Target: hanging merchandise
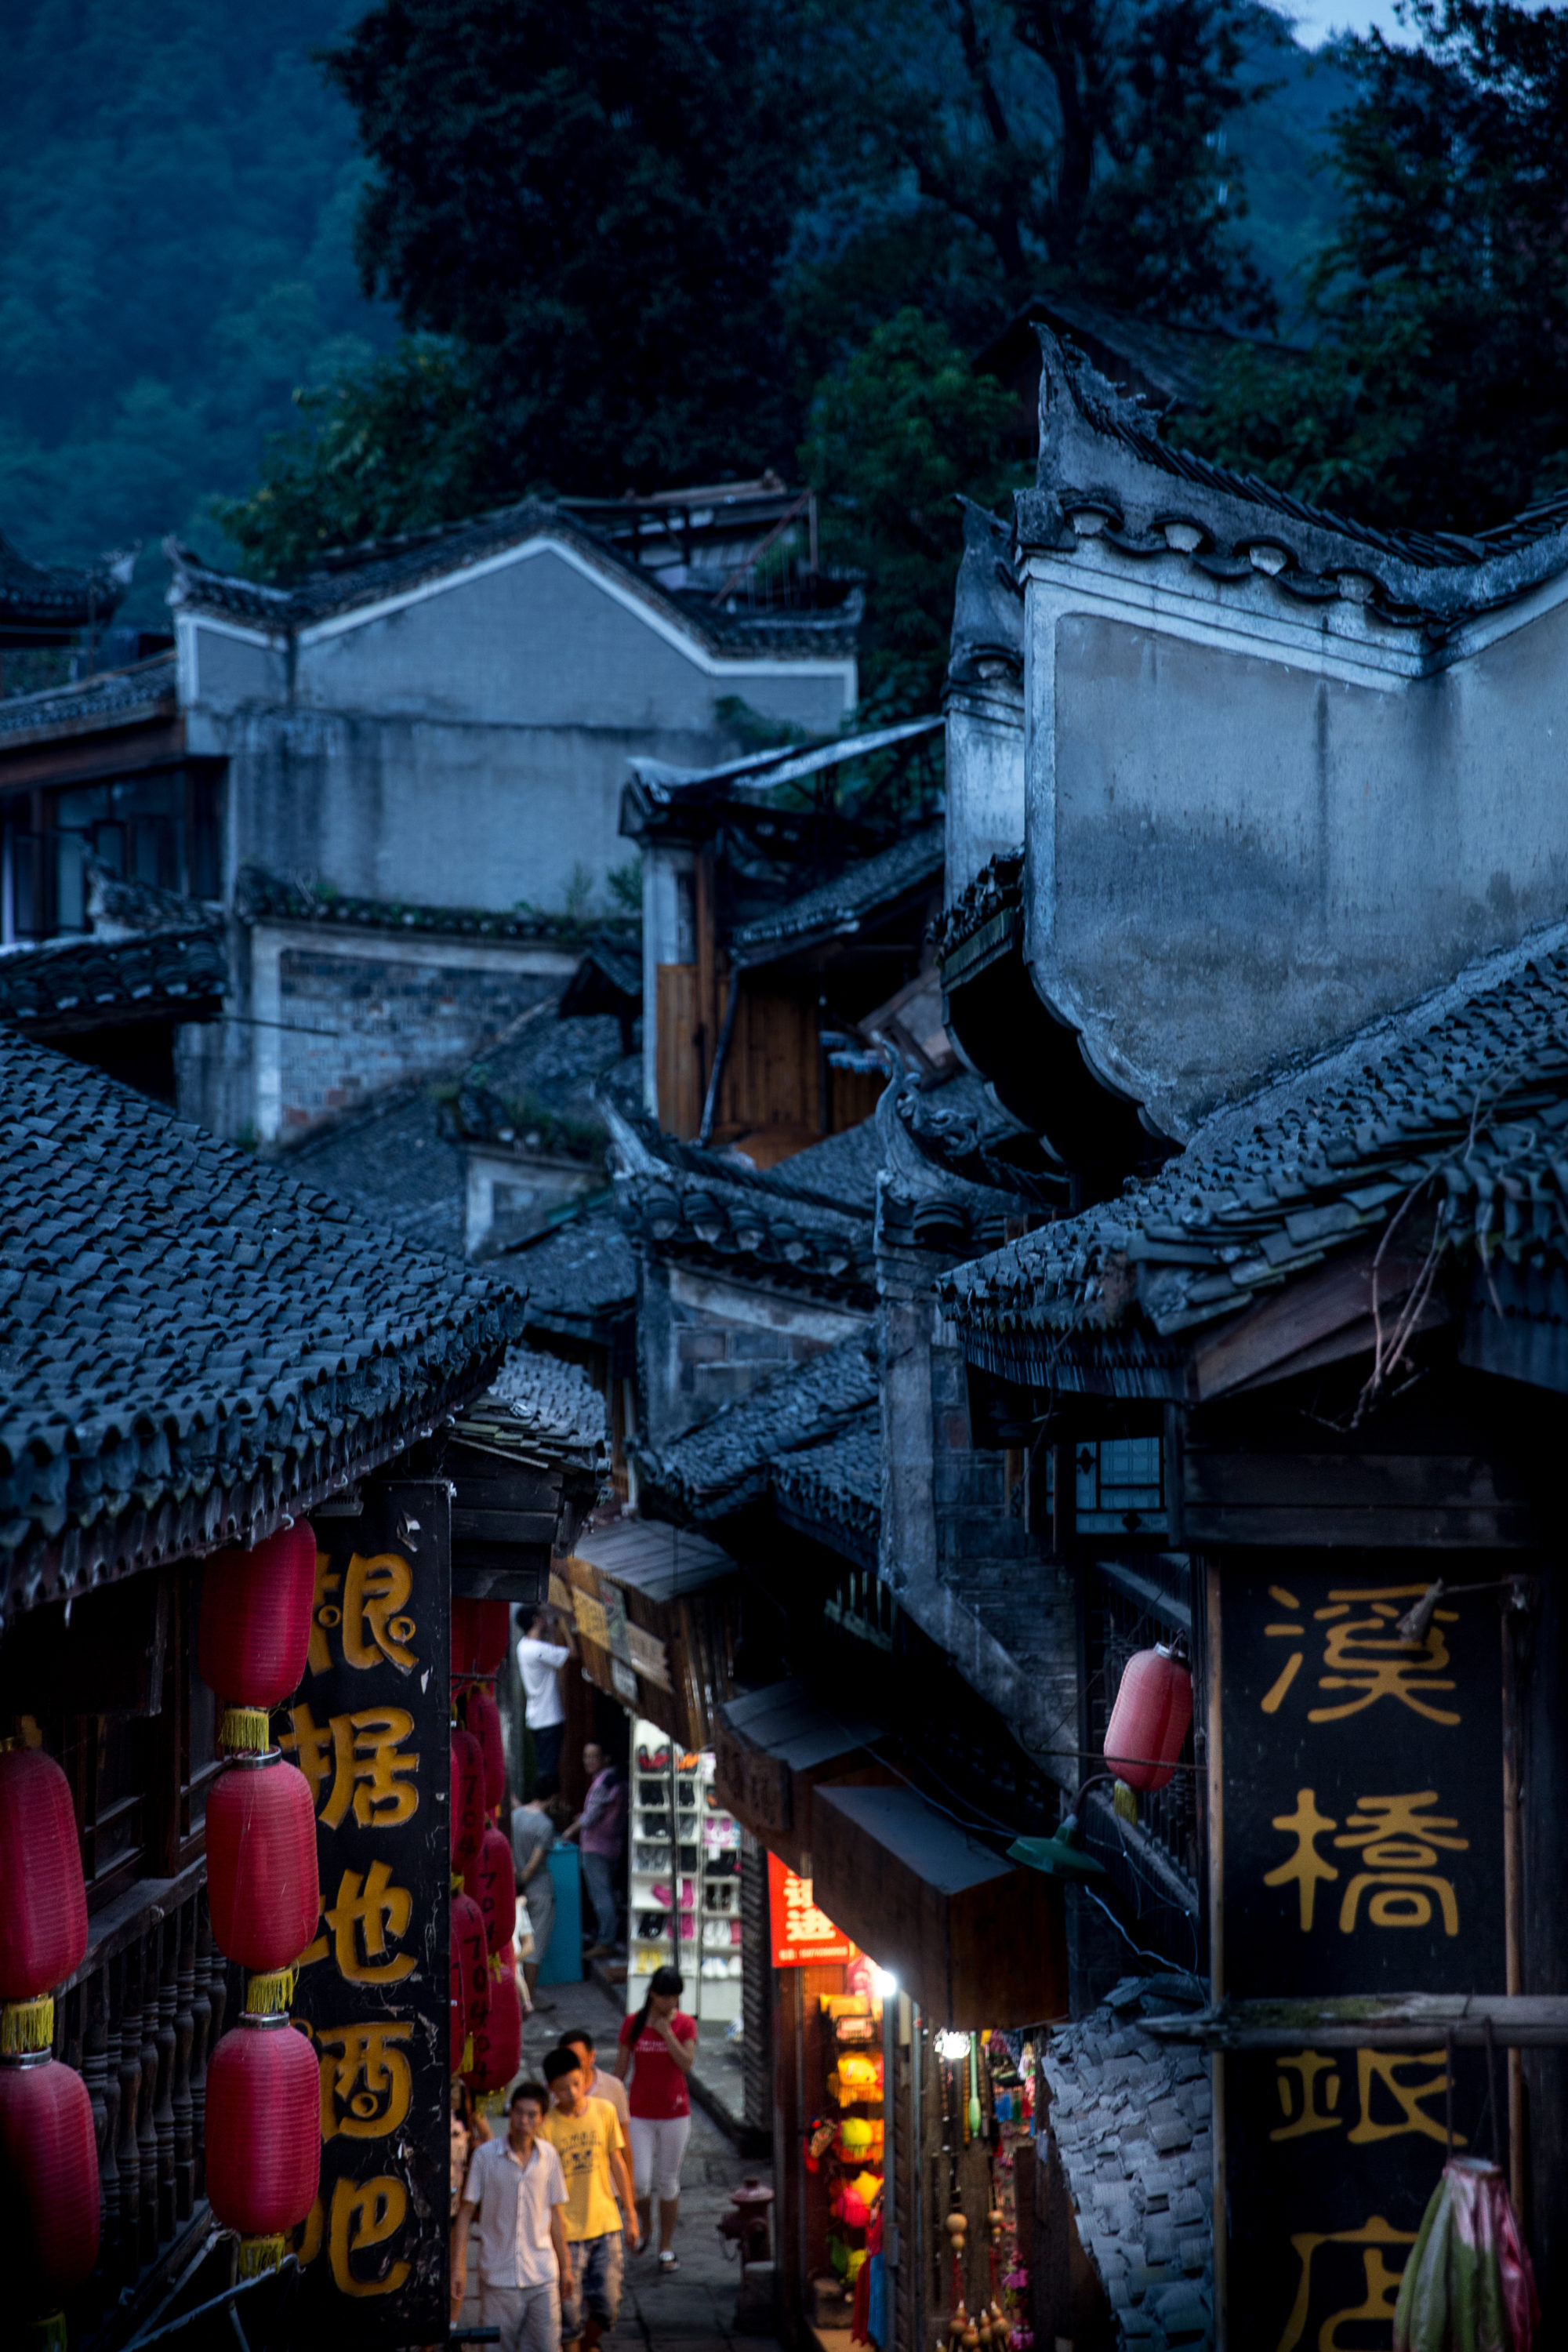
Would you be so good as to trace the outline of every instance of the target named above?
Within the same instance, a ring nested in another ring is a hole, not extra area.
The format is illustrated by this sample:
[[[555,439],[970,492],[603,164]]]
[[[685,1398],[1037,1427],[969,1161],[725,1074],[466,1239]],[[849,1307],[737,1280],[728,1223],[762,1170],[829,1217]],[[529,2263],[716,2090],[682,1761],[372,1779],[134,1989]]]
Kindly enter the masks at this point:
[[[464,2071],[463,2081],[480,2096],[505,2090],[518,2072],[521,2062],[521,2005],[514,1967],[499,1953],[491,1962],[486,2020],[473,2032],[474,2057],[472,2065]]]
[[[219,2041],[208,2064],[206,2096],[206,2189],[215,2218],[241,2237],[239,2272],[243,2278],[274,2267],[283,2257],[288,2234],[306,2220],[318,2193],[321,2159],[321,2079],[315,2050],[280,2009],[264,2014],[247,2013]]]
[[[33,2319],[50,2314],[91,2275],[99,2250],[100,2189],[91,2105],[85,2083],[73,2069],[45,2055],[30,2055],[0,2063],[0,2268],[8,2308]],[[55,2338],[65,2344],[63,2319]]]
[[[1163,1644],[1134,1654],[1123,1671],[1105,1738],[1104,1753],[1107,1767],[1131,1790],[1150,1792],[1165,1787],[1173,1779],[1193,1717],[1192,1675],[1173,1647]]]
[[[468,1731],[455,1727],[451,1734],[451,1801],[450,1852],[453,1866],[464,1872],[478,1854],[485,1831],[484,1769],[480,1747]]]
[[[477,1855],[465,1871],[465,1891],[478,1906],[483,1919],[488,1950],[493,1955],[510,1942],[516,1912],[515,1864],[510,1841],[494,1824],[485,1829]]]
[[[83,1873],[71,1791],[64,1771],[43,1749],[15,1747],[0,1752],[0,2051],[48,2050],[53,2044],[53,2006],[48,1990],[79,1968],[87,1949],[88,1921]]]
[[[505,1660],[510,1633],[510,1608],[505,1601],[457,1598],[451,1603],[450,1673],[455,1683],[474,1675],[487,1681],[497,1676]]]
[[[478,1742],[482,1759],[485,1810],[492,1818],[503,1805],[508,1790],[501,1722],[497,1702],[489,1691],[479,1684],[470,1685],[463,1695],[462,1716],[465,1728]]]
[[[320,1913],[316,1823],[310,1785],[302,1772],[273,1750],[240,1756],[219,1776],[208,1797],[205,1818],[208,1896],[214,1937],[223,1954],[250,1971],[269,1972],[291,1969],[317,1933]]]
[[[1449,2158],[1429,2202],[1403,2273],[1394,2315],[1394,2352],[1530,2352],[1541,2315],[1531,2264],[1502,2174],[1495,2164],[1479,2158]]]
[[[248,1549],[220,1553],[205,1567],[201,1601],[197,1661],[202,1678],[226,1706],[216,1738],[219,1748],[243,1751],[265,1750],[270,1738],[267,1715],[297,1690],[305,1673],[314,1607],[317,1550],[314,1534],[308,1521],[297,1520]]]

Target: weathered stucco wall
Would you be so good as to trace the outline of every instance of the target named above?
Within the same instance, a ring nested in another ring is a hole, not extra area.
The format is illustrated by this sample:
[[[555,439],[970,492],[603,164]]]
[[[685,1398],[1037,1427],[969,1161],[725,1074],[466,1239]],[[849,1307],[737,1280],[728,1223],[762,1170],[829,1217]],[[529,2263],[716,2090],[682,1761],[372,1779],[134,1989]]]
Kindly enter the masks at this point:
[[[982,687],[950,689],[946,715],[945,818],[945,903],[951,907],[993,856],[1017,849],[1024,838],[1026,798],[1024,702],[1021,684],[1000,681]]]
[[[648,1254],[642,1260],[638,1325],[647,1441],[656,1447],[706,1421],[721,1406],[849,1337],[869,1320],[869,1316],[848,1307],[813,1303],[668,1264]]]
[[[1409,642],[1350,661],[1325,635],[1320,660],[1256,627],[1268,586],[1237,595],[1256,642],[1181,615],[1114,610],[1105,578],[1075,598],[1063,563],[1030,585],[1027,948],[1041,994],[1081,1030],[1091,1062],[1136,1094],[1167,1132],[1186,1134],[1203,1113],[1299,1054],[1314,1050],[1447,980],[1470,958],[1516,942],[1568,904],[1568,609],[1560,604],[1418,675]]]

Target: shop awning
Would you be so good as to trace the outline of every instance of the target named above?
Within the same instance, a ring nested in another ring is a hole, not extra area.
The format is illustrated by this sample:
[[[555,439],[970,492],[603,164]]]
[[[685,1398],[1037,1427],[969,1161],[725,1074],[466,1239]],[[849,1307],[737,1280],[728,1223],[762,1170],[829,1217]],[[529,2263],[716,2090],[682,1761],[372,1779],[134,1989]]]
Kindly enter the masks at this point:
[[[823,1786],[814,1795],[813,1886],[816,1904],[912,1997],[933,2022],[966,2029],[1022,2026],[1065,2015],[1068,2007],[1063,1889],[1040,1873],[1011,1865],[910,1787]]]
[[[623,1518],[582,1538],[575,1553],[558,1569],[574,1618],[584,1669],[597,1685],[662,1728],[688,1750],[711,1746],[713,1710],[730,1695],[740,1570],[731,1556],[704,1538],[662,1522]]]
[[[718,1792],[741,1822],[802,1876],[812,1876],[812,1809],[814,1791],[822,1782],[887,1781],[894,1777],[868,1752],[886,1735],[886,1727],[868,1716],[832,1709],[817,1700],[799,1679],[790,1678],[729,1702],[717,1712],[714,1726]]]

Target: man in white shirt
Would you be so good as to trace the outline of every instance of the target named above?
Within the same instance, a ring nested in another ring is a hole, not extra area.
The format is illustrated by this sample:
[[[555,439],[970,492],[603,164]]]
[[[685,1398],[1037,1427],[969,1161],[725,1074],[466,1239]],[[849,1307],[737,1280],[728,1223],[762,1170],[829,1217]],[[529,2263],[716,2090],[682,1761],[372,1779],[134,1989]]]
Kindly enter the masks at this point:
[[[573,1654],[569,1646],[544,1638],[556,1627],[561,1613],[548,1605],[535,1613],[528,1634],[519,1639],[516,1649],[525,1697],[525,1721],[534,1741],[537,1777],[542,1780],[558,1778],[564,1727],[564,1710],[559,1685],[559,1671]]]
[[[477,2213],[481,2325],[499,2326],[500,2352],[559,2352],[561,2338],[561,2284],[571,2276],[563,2220],[568,2196],[558,2154],[538,2132],[549,2104],[549,2095],[541,2084],[524,2082],[511,2095],[508,2137],[482,2143],[474,2152],[452,2233],[450,2283],[453,2322],[460,2316],[465,2295],[468,2240]]]

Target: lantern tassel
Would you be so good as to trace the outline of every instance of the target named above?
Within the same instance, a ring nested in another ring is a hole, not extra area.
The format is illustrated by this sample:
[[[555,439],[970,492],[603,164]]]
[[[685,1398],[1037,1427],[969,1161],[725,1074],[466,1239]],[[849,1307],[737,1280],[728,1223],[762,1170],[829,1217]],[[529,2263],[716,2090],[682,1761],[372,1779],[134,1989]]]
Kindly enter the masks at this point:
[[[64,2310],[59,2310],[25,2325],[22,2339],[22,2352],[68,2352],[68,2332]]]
[[[251,1974],[247,1979],[245,2006],[247,2014],[257,2015],[286,2014],[290,2011],[295,1992],[297,1970],[292,1967],[282,1969]]]
[[[265,1754],[270,1747],[270,1716],[267,1708],[230,1705],[226,1706],[218,1728],[216,1745],[230,1753]]]
[[[475,2063],[474,2034],[470,2032],[466,2034],[463,2048],[460,2073],[466,2074],[473,2071]]]
[[[0,2010],[0,2055],[14,2056],[25,2053],[47,2053],[52,2049],[54,2031],[54,2000],[49,1994],[25,2000],[5,2002]]]
[[[281,2233],[240,2238],[237,2273],[240,2279],[260,2276],[278,2268],[287,2249],[287,2240]]]

